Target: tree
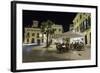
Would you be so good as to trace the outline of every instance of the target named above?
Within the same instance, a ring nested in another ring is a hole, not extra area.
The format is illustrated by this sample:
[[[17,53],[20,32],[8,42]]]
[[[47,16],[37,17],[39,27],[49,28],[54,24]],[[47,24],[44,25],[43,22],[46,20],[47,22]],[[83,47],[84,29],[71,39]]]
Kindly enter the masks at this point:
[[[49,36],[54,33],[52,32],[54,31],[52,27],[53,23],[54,24],[51,20],[47,20],[47,21],[41,23],[41,27],[42,37],[43,39],[43,34],[46,34],[47,39],[46,42],[46,47],[49,47],[50,46],[49,41]]]

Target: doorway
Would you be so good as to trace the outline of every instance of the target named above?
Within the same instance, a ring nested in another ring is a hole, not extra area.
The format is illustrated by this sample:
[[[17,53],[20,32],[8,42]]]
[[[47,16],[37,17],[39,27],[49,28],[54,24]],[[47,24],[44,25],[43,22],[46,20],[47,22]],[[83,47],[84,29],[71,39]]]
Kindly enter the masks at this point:
[[[37,44],[40,45],[40,39],[37,39]]]
[[[87,44],[87,35],[85,35],[85,44]]]

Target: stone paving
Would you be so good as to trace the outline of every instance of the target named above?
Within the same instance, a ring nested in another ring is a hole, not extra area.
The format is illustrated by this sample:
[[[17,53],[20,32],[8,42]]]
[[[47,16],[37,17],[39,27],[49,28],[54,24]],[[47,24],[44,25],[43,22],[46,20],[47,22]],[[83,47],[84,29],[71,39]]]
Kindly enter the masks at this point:
[[[90,59],[90,56],[91,52],[90,48],[85,48],[85,50],[81,51],[71,51],[63,53],[58,53],[55,47],[55,45],[50,46],[49,48],[45,48],[42,46],[24,46],[23,49],[23,62],[37,62],[52,61],[63,61],[67,60],[65,61],[74,60],[85,60]]]

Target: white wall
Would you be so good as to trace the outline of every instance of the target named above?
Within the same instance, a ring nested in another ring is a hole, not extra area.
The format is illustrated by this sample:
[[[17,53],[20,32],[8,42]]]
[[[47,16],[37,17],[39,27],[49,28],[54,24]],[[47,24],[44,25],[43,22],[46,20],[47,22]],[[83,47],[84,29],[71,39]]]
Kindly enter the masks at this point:
[[[11,54],[10,49],[10,1],[12,0],[0,0],[0,73],[11,73],[10,70],[10,52]],[[98,5],[100,8],[100,0],[32,0],[30,1],[45,2],[60,3],[69,4],[73,3],[74,4],[79,4],[94,5]],[[59,70],[46,71],[42,71],[42,72],[41,71],[35,72],[33,73],[98,73],[100,72],[99,66],[98,68],[89,68],[77,69],[73,69]],[[98,36],[99,38],[100,36],[100,32]],[[100,45],[99,47],[99,53],[100,51]],[[99,11],[98,13],[100,13],[100,10]],[[98,19],[99,21],[100,17]],[[100,25],[97,26],[100,27]],[[97,30],[100,31],[100,29]],[[99,41],[100,39],[100,38],[98,39]],[[100,42],[100,41],[98,42],[99,44]],[[100,16],[100,14],[99,15],[97,16]],[[29,72],[32,73],[34,72]],[[100,56],[100,52],[99,55]],[[99,58],[100,61],[100,57]],[[26,73],[28,73],[27,71]]]

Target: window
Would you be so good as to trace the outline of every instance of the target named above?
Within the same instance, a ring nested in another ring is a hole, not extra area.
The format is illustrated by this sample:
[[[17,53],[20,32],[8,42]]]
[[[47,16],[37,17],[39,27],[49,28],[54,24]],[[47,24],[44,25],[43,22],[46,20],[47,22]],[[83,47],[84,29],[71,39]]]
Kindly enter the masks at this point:
[[[87,35],[85,35],[85,44],[87,44]]]
[[[82,28],[81,26],[82,29],[82,33],[84,30],[84,23],[82,23]]]
[[[27,43],[29,43],[29,39],[27,39]]]
[[[55,31],[57,30],[55,29],[54,29]]]
[[[62,29],[59,29],[59,33],[61,30]]]
[[[37,38],[39,38],[39,33],[37,33]]]
[[[32,33],[32,36],[35,36],[35,33]]]
[[[77,30],[78,33],[80,31],[80,27],[78,25]]]
[[[90,45],[91,43],[91,32],[90,34]]]
[[[27,34],[29,37],[29,32]]]
[[[31,43],[35,43],[35,41],[33,37]]]
[[[89,26],[88,21],[86,18],[86,30]]]
[[[37,39],[37,44],[40,45],[40,39]]]
[[[90,27],[91,25],[91,19],[92,18],[88,17],[88,23]]]
[[[80,15],[80,20],[82,17],[82,15]]]
[[[30,33],[29,35],[29,31],[26,36],[27,37],[29,37]]]
[[[44,41],[44,39],[42,39],[42,44]]]
[[[78,18],[77,20],[76,24],[78,22]]]
[[[84,31],[86,28],[86,19],[84,22]]]
[[[83,23],[81,23],[80,27],[80,31],[83,32]]]

